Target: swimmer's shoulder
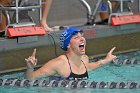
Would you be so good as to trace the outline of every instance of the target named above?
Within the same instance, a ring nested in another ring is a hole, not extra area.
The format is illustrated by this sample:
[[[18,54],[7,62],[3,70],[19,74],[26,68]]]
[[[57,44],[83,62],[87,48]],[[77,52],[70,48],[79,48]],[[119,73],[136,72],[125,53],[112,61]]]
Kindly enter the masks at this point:
[[[81,58],[81,59],[84,63],[89,62],[89,57],[85,54],[86,55],[82,55]]]
[[[57,64],[62,64],[66,63],[67,60],[65,55],[61,55],[49,61],[50,62]]]

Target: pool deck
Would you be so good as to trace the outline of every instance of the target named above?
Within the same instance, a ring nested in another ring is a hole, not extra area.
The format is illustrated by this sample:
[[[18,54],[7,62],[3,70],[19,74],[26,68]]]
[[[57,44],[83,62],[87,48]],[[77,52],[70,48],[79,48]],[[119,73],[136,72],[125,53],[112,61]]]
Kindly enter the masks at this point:
[[[49,60],[65,52],[59,48],[59,36],[61,32],[61,29],[60,31],[54,32],[41,36],[31,36],[25,37],[11,38],[11,39],[3,37],[0,37],[0,73],[15,71],[26,69],[26,65],[24,59],[31,55],[34,48],[38,48],[37,49],[38,67],[39,66],[43,64]],[[98,25],[92,26],[80,25],[75,27],[82,29],[83,29],[84,33],[85,33],[84,36],[87,40],[86,54],[90,56],[97,55],[106,54],[111,48],[115,46],[116,48],[115,52],[122,52],[127,51],[140,50],[140,28],[140,24],[129,24],[125,25],[118,26],[102,25]]]

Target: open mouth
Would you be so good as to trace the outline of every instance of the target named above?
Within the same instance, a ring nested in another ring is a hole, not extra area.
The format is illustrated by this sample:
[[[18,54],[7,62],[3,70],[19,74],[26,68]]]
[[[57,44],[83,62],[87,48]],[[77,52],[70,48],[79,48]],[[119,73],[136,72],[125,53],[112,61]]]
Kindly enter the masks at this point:
[[[84,50],[85,45],[83,44],[85,43],[83,43],[79,45],[79,49],[82,50]]]

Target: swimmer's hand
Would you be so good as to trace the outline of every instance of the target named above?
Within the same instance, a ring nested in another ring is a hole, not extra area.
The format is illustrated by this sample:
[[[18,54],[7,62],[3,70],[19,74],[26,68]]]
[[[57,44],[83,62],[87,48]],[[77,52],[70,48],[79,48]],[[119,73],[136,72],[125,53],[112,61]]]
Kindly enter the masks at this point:
[[[115,59],[117,58],[117,56],[112,54],[116,47],[114,47],[107,53],[107,57],[106,55],[105,59],[104,59],[99,62],[103,65],[109,63]]]
[[[35,57],[36,55],[36,48],[35,48],[31,56],[30,56],[26,59],[25,57],[25,59],[27,66],[28,69],[34,69],[35,65],[36,67],[37,62],[37,58]]]
[[[108,61],[112,61],[117,58],[117,56],[112,54],[116,47],[113,47],[108,53],[106,57],[106,58]]]

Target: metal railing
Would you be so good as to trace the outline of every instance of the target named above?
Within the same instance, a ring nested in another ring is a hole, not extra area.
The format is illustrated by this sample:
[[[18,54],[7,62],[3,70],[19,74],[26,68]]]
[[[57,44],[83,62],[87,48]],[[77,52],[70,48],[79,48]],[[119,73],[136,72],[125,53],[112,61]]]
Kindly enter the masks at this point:
[[[95,22],[94,23],[98,9],[100,6],[102,2],[102,0],[98,0],[95,6],[93,12],[90,6],[86,0],[80,0],[80,1],[84,6],[87,10],[87,24],[93,25]],[[114,1],[118,1],[120,4],[120,13],[121,13],[125,14],[122,12],[124,12],[123,6],[123,2],[127,2],[125,1],[133,3],[133,0],[112,0]],[[112,11],[112,7],[111,0],[107,0],[108,8],[109,6],[109,11],[110,15],[115,15],[113,14],[117,15],[121,15],[117,13],[113,13]],[[132,11],[130,11],[131,9],[129,5],[128,8],[131,13],[128,13],[129,14],[132,14]],[[140,1],[139,3],[139,11],[140,9]],[[127,13],[124,13],[126,14],[127,14]]]
[[[5,35],[6,37],[7,32],[7,28],[10,26],[14,27],[23,26],[25,25],[26,27],[28,23],[28,26],[35,25],[35,24],[32,18],[31,17],[30,15],[29,17],[32,22],[24,22],[26,23],[22,22],[24,23],[19,22],[19,15],[20,11],[27,11],[27,12],[34,9],[38,9],[39,11],[39,20],[43,19],[42,18],[42,0],[38,0],[35,4],[28,4],[28,1],[30,0],[23,0],[25,1],[21,0],[13,0],[15,1],[11,4],[13,5],[7,6],[2,6],[4,5],[0,4],[0,10],[2,14],[6,17],[6,22]],[[10,17],[10,12],[13,12],[13,18],[11,15]],[[26,3],[26,6],[25,4],[21,4],[21,2]],[[14,23],[13,21],[14,19]]]
[[[8,21],[8,23],[12,22],[10,20],[10,18],[8,18],[9,14],[7,13],[10,11],[14,11],[16,14],[15,18],[16,16],[16,22],[18,25],[19,21],[19,11],[25,10],[29,11],[27,10],[36,9],[40,9],[39,17],[41,21],[41,14],[42,14],[41,10],[42,6],[42,2],[41,1],[43,0],[38,0],[38,5],[31,5],[27,6],[29,5],[24,6],[20,6],[20,3],[19,2],[23,1],[21,0],[15,0],[15,6],[6,6],[0,5],[0,11],[4,11],[6,15],[6,17]],[[29,0],[25,0],[27,1]]]

